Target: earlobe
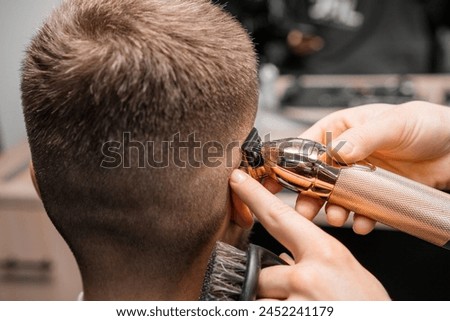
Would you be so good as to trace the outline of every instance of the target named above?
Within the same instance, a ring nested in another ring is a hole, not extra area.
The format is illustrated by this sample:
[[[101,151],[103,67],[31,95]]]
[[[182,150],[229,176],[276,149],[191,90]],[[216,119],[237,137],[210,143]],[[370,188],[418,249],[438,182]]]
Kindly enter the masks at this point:
[[[254,222],[253,215],[247,205],[243,203],[243,202],[232,190],[231,194],[232,202],[232,213],[231,220],[233,221],[242,228],[246,230],[248,230],[252,228]]]
[[[37,182],[35,174],[34,167],[32,161],[30,161],[29,168],[31,179],[34,187],[36,191],[39,198],[41,199],[41,195]]]

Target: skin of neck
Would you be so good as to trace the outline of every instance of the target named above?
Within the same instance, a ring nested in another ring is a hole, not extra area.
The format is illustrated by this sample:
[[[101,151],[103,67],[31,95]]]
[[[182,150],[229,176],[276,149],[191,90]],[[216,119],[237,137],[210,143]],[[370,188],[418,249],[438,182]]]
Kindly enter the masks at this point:
[[[83,256],[91,259],[78,260],[83,282],[84,300],[131,300],[135,301],[158,300],[198,300],[200,295],[206,268],[216,242],[218,240],[233,244],[241,243],[246,238],[242,229],[230,219],[228,214],[218,231],[196,256],[189,262],[183,262],[172,259],[165,260],[130,249],[119,249],[111,244],[103,246],[100,251],[94,244],[102,244],[94,240],[88,243],[93,244],[88,253]],[[168,264],[186,265],[180,276],[172,276],[169,272]],[[149,262],[157,262],[152,264]]]

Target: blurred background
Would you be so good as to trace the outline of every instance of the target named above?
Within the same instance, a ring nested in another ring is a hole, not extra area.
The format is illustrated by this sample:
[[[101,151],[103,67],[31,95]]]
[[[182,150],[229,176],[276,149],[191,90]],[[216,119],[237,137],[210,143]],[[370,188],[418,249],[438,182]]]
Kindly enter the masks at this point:
[[[0,152],[0,300],[75,300],[81,290],[81,282],[75,261],[67,246],[49,221],[41,204],[34,191],[27,170],[30,159],[21,107],[20,80],[20,68],[26,46],[41,24],[43,20],[60,1],[56,0],[40,0],[36,1],[20,0],[0,0]]]
[[[0,0],[0,98],[0,128],[1,146],[5,149],[9,148],[24,140],[26,136],[21,109],[20,90],[20,67],[26,45],[41,23],[44,18],[59,1],[57,0],[45,0],[33,1],[19,0],[15,1],[7,0]]]
[[[260,62],[260,102],[256,126],[262,135],[270,135],[271,139],[298,135],[316,121],[331,112],[356,105],[375,102],[400,103],[412,100],[422,100],[450,105],[450,1],[444,0],[214,0],[241,21],[254,40]],[[27,169],[30,158],[21,110],[20,87],[20,66],[26,46],[44,18],[60,0],[0,0],[0,300],[74,300],[82,289],[79,273],[71,253],[46,216],[44,210],[31,185]],[[367,237],[356,236],[350,228],[336,229],[326,226],[323,212],[317,219],[318,224],[342,241],[369,270],[379,278],[395,300],[450,300],[450,253],[444,250],[380,225]],[[277,252],[283,249],[257,224],[252,240]],[[296,196],[288,192],[281,192],[280,197],[292,205]]]

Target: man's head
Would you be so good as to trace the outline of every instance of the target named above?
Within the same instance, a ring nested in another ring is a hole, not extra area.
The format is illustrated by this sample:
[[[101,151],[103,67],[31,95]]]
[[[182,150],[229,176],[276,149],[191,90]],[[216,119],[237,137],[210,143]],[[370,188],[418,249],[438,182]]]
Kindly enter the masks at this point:
[[[48,214],[75,254],[85,283],[93,268],[106,275],[112,264],[130,267],[129,273],[151,272],[155,280],[164,276],[171,281],[179,280],[201,251],[208,247],[221,230],[230,211],[227,178],[231,170],[239,165],[239,154],[226,151],[245,138],[253,123],[257,101],[256,63],[252,45],[247,35],[237,22],[207,0],[70,0],[64,2],[47,20],[29,45],[23,67],[22,94],[25,119],[37,182]],[[223,149],[223,157],[216,158],[217,162],[205,162],[205,145],[217,150],[220,143]],[[148,266],[138,265],[140,256],[148,261]]]

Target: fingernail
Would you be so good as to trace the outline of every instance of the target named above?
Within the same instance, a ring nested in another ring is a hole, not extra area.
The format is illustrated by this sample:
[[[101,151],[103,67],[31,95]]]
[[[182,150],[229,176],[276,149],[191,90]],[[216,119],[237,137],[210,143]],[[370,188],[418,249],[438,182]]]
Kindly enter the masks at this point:
[[[230,180],[234,183],[240,183],[246,180],[247,179],[247,175],[242,171],[237,169],[233,171]]]

